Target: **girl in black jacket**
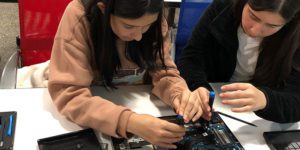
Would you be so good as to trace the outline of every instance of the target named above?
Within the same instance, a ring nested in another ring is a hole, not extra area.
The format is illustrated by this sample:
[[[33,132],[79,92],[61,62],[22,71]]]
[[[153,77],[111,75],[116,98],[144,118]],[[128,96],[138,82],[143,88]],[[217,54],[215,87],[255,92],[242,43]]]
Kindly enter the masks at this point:
[[[211,90],[208,82],[235,82],[221,87],[223,91],[220,95],[223,104],[229,105],[233,105],[232,111],[239,112],[253,111],[259,116],[266,119],[277,122],[296,122],[300,120],[300,0],[214,0],[196,26],[191,38],[183,52],[180,60],[178,64],[181,74],[186,80],[191,90],[200,88],[207,93],[207,90]],[[202,95],[203,101],[207,101],[207,95]]]

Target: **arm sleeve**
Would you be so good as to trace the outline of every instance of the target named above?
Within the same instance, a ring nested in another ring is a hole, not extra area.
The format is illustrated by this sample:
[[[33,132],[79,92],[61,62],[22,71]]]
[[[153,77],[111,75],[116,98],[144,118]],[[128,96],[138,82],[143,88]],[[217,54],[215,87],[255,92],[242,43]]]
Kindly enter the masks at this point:
[[[126,137],[126,129],[128,118],[133,112],[124,107],[116,105],[109,101],[98,96],[92,96],[91,92],[89,88],[93,78],[92,68],[91,70],[90,60],[89,33],[87,22],[84,18],[83,12],[73,4],[77,1],[73,1],[67,8],[62,18],[54,42],[50,64],[50,73],[48,87],[49,92],[55,104],[60,112],[72,121],[82,126],[89,127],[106,134],[117,137],[121,134],[121,136]]]
[[[299,68],[297,69],[293,69],[286,81],[284,88],[278,89],[272,89],[268,87],[259,87],[264,93],[266,97],[267,101],[267,105],[266,105],[265,109],[254,112],[257,113],[255,114],[265,119],[277,122],[282,123],[296,122],[300,120],[300,75]],[[298,54],[297,59],[299,64],[298,65],[300,64],[299,49],[298,50]]]
[[[171,106],[172,106],[172,102],[174,98],[181,94],[183,91],[188,89],[187,85],[184,79],[181,77],[179,72],[170,54],[171,45],[171,41],[168,30],[168,26],[166,20],[164,20],[163,24],[162,22],[162,27],[164,39],[164,61],[167,68],[168,69],[158,69],[150,73],[150,74],[152,78],[152,82],[153,86],[152,93],[161,99],[167,104]]]

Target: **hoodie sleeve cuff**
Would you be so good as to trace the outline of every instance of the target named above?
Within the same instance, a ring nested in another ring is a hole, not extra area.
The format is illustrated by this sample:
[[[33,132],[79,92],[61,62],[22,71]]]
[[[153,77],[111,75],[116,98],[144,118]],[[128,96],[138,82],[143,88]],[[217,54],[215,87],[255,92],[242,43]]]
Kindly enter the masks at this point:
[[[133,112],[129,110],[126,110],[122,112],[120,116],[118,124],[117,133],[122,137],[126,138],[130,137],[129,133],[127,133],[127,126],[129,118],[134,112]]]

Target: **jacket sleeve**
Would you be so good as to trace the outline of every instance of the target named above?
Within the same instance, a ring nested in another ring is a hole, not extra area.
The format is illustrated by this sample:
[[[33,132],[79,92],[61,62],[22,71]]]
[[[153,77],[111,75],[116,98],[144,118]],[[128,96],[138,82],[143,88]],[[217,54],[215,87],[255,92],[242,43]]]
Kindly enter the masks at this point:
[[[298,49],[298,54],[297,58],[298,62],[298,69],[294,68],[290,74],[287,79],[284,87],[280,89],[272,89],[268,87],[259,87],[264,93],[267,99],[267,105],[265,109],[254,112],[257,113],[255,114],[265,119],[281,123],[285,123],[294,122],[300,121],[300,68],[300,58],[299,53],[300,55],[300,49]]]
[[[207,76],[205,72],[205,68],[207,61],[205,61],[207,57],[210,57],[208,53],[209,50],[212,49],[212,45],[211,41],[213,40],[212,36],[209,30],[209,25],[218,14],[221,9],[223,9],[222,3],[218,0],[214,0],[207,9],[193,30],[192,35],[187,44],[181,55],[178,65],[181,75],[186,81],[190,89],[194,90],[201,86],[210,89],[210,87],[207,80]]]
[[[159,69],[152,72],[150,74],[152,78],[152,82],[153,86],[152,93],[161,99],[167,104],[171,106],[172,106],[172,102],[174,98],[181,94],[184,90],[188,90],[187,84],[186,84],[185,80],[181,77],[179,72],[172,58],[170,53],[171,47],[171,41],[168,30],[168,26],[166,21],[165,19],[162,25],[162,31],[164,38],[164,61],[167,68],[168,69]],[[160,63],[160,60],[158,60],[158,63]]]
[[[92,96],[90,89],[90,85],[93,79],[93,75],[90,63],[90,51],[88,33],[89,33],[87,22],[84,18],[83,11],[80,11],[74,3],[79,1],[72,1],[65,11],[56,34],[52,51],[50,66],[50,74],[49,78],[48,89],[54,103],[62,114],[72,121],[82,126],[89,127],[109,135],[118,137],[121,133],[121,136],[126,137],[126,129],[127,121],[132,112],[124,107],[116,105],[109,101],[97,96]]]

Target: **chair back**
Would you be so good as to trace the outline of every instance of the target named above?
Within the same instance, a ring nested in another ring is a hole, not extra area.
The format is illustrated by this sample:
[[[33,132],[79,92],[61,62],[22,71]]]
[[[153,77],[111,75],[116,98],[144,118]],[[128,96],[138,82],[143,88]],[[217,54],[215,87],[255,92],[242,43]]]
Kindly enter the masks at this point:
[[[46,61],[50,59],[51,51],[55,34],[59,23],[63,13],[67,5],[71,0],[18,0],[19,8],[20,30],[20,47],[21,51],[20,52],[22,64],[24,66],[26,66]]]
[[[180,57],[182,51],[186,45],[190,37],[195,26],[199,20],[201,16],[205,11],[207,7],[211,4],[212,0],[182,0],[180,7],[179,17],[178,26],[176,37],[176,41],[175,48],[176,46],[175,58],[175,62],[177,62]]]

